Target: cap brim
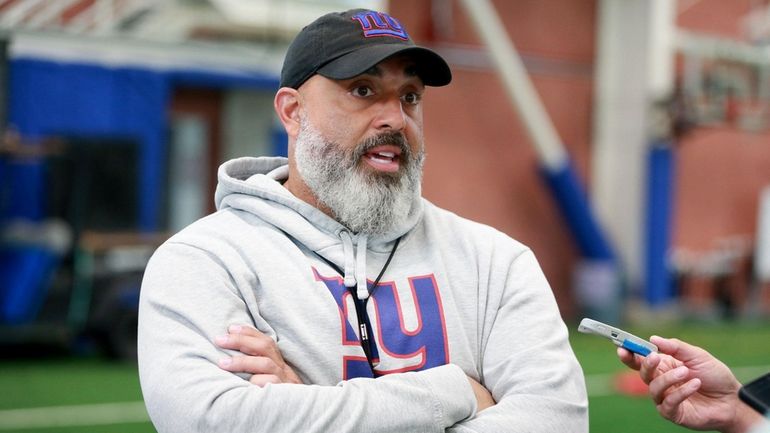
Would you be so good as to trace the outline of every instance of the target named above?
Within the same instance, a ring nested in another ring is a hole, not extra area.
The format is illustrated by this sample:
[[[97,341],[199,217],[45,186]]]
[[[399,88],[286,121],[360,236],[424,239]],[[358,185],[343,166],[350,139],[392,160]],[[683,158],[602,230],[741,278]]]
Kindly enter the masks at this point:
[[[421,47],[392,44],[385,44],[376,46],[369,46],[353,51],[335,59],[319,68],[316,73],[331,79],[342,80],[352,78],[365,72],[384,60],[397,54],[407,55],[415,60],[417,69],[417,74],[426,86],[444,86],[451,82],[451,71],[448,65],[441,56],[429,49]]]

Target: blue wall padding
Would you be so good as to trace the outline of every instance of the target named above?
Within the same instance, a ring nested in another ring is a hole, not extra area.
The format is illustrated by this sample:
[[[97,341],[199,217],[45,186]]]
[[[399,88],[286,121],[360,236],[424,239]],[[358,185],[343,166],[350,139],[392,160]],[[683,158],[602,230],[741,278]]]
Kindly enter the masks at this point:
[[[36,318],[45,298],[50,279],[58,263],[58,257],[52,250],[42,247],[30,246],[0,249],[0,323],[11,324],[19,324],[26,323]]]
[[[0,221],[10,219],[22,218],[32,221],[40,221],[44,219],[45,187],[44,183],[45,165],[40,159],[25,159],[16,161],[7,160],[0,162],[2,166],[0,173]]]
[[[277,77],[257,73],[184,70],[161,71],[128,67],[106,67],[98,65],[67,63],[28,58],[17,58],[10,63],[9,120],[27,140],[58,135],[73,136],[106,136],[133,139],[140,143],[139,177],[141,182],[137,187],[140,229],[150,231],[158,229],[161,213],[162,194],[165,177],[167,126],[167,113],[170,96],[175,86],[211,88],[233,87],[267,89],[278,89]],[[43,213],[43,194],[22,208],[8,210],[7,214],[30,218]]]
[[[553,168],[542,166],[540,171],[548,186],[576,242],[582,257],[589,259],[614,261],[615,257],[613,250],[592,211],[583,186],[576,174],[571,160],[567,160],[563,167]]]
[[[645,279],[644,283],[645,297],[648,304],[652,306],[658,306],[667,303],[673,296],[673,279],[667,263],[671,234],[672,192],[674,173],[674,155],[670,145],[666,143],[656,143],[648,154],[645,233],[646,238],[645,251]]]
[[[165,158],[166,112],[170,92],[168,79],[154,71],[128,68],[108,68],[92,65],[66,64],[34,59],[16,59],[10,63],[9,122],[27,139],[60,135],[79,136],[118,136],[136,140],[140,145],[139,177],[141,182],[137,186],[140,229],[156,230],[159,220],[163,166]],[[42,214],[43,194],[33,209],[11,210],[10,213],[22,217]]]
[[[273,150],[273,155],[277,156],[281,156],[288,157],[288,136],[285,130],[281,127],[274,127],[271,133],[271,138]]]
[[[168,109],[174,87],[228,88],[278,89],[278,76],[244,71],[158,70],[135,67],[115,67],[32,58],[18,57],[9,62],[8,121],[26,141],[59,136],[133,140],[139,144],[139,183],[136,189],[138,207],[139,230],[154,231],[161,229],[167,159]],[[42,248],[0,250],[0,321],[19,322],[33,319],[43,301],[50,276],[56,266],[57,258]],[[18,218],[37,221],[46,218],[46,165],[42,158],[20,161],[0,158],[0,230],[4,221]]]

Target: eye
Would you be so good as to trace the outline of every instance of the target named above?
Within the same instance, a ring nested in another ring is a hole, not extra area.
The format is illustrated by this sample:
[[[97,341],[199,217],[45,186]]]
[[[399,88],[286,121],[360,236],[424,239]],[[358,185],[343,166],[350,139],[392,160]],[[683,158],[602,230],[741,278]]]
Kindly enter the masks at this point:
[[[406,104],[411,105],[416,105],[421,101],[422,95],[418,93],[414,92],[410,92],[403,95],[402,99]]]
[[[368,97],[373,95],[374,93],[372,89],[370,87],[361,85],[362,86],[357,86],[352,89],[352,93],[354,96],[361,97]]]

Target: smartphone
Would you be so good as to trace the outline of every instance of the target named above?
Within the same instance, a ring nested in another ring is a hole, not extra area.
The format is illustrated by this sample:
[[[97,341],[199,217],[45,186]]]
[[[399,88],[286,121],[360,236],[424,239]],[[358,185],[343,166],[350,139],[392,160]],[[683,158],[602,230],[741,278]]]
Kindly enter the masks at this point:
[[[768,373],[742,386],[739,391],[739,396],[742,401],[764,415],[770,414],[770,373]]]
[[[620,329],[589,318],[583,318],[577,330],[582,333],[598,335],[608,338],[616,345],[624,348],[632,352],[642,356],[646,356],[653,352],[658,352],[658,347],[648,341]]]

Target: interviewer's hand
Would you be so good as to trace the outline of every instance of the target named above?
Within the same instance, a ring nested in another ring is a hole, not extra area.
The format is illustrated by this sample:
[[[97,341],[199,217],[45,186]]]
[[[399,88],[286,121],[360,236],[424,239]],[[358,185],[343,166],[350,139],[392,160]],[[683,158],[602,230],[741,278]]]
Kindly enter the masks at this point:
[[[651,342],[657,345],[660,353],[652,353],[645,358],[621,348],[618,349],[618,356],[623,363],[633,369],[638,370],[643,381],[649,385],[649,391],[659,413],[665,418],[679,425],[698,430],[717,430],[721,432],[738,433],[748,431],[751,425],[760,421],[761,416],[739,400],[738,391],[741,385],[726,365],[705,350],[676,339],[669,339],[653,336]]]
[[[244,354],[220,359],[217,364],[223,369],[231,372],[246,373],[252,374],[250,382],[260,387],[270,383],[293,383],[298,384],[302,383],[290,366],[286,364],[274,340],[255,329],[245,325],[232,325],[228,327],[228,334],[215,338],[215,344],[222,348],[235,350]]]
[[[484,386],[474,379],[470,377],[467,377],[470,383],[477,401],[477,413],[496,404],[491,394]]]

